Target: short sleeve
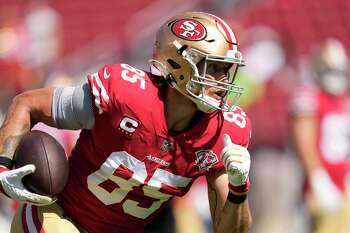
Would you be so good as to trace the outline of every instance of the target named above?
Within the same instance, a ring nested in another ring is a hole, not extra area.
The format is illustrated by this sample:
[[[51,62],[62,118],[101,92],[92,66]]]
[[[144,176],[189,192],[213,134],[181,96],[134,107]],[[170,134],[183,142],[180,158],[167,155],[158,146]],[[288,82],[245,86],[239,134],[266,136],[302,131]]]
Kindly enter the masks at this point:
[[[317,107],[317,96],[315,91],[309,88],[300,88],[292,97],[290,104],[290,112],[291,116],[297,117],[300,116],[311,116],[315,114]]]
[[[113,80],[114,78],[112,74],[113,70],[113,65],[105,65],[104,67],[98,70],[98,72],[94,73],[88,75],[88,82],[91,90],[92,102],[93,107],[95,112],[98,114],[103,114],[104,112],[108,112],[112,106],[113,88],[114,83]]]
[[[220,135],[217,140],[217,141],[212,150],[217,157],[218,161],[216,164],[209,169],[209,172],[214,172],[225,168],[221,159],[221,152],[224,146],[223,143],[222,138],[224,134],[228,134],[230,136],[233,143],[241,146],[248,147],[250,142],[252,133],[251,130],[251,123],[250,119],[242,109],[237,107],[231,112],[225,112],[222,114],[223,118],[223,126],[221,130]]]

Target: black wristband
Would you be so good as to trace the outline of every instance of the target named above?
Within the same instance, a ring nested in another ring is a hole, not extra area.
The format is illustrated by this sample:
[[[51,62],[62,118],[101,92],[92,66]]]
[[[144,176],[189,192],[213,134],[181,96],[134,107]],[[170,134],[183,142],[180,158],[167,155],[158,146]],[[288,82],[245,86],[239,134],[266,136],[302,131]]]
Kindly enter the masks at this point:
[[[230,202],[235,204],[239,204],[243,203],[246,199],[247,198],[247,194],[240,195],[236,195],[230,192],[229,193],[227,197],[228,201],[230,201]]]
[[[13,166],[13,161],[10,159],[6,157],[0,156],[0,166],[4,166],[9,169],[11,170]]]

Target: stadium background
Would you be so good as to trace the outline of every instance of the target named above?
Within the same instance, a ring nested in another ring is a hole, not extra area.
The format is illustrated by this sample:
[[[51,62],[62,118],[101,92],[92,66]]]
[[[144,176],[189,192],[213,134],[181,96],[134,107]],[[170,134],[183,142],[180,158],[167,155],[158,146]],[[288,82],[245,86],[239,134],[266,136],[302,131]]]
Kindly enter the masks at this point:
[[[210,12],[223,18],[238,33],[241,50],[248,64],[239,74],[240,83],[247,88],[241,103],[253,120],[253,135],[250,148],[253,159],[251,202],[254,220],[253,232],[306,232],[306,223],[300,203],[301,172],[294,154],[290,149],[288,125],[288,100],[298,82],[307,80],[309,56],[318,42],[329,37],[334,37],[340,40],[349,52],[350,44],[350,1],[342,0],[176,0],[169,1],[155,0],[134,0],[126,1],[104,0],[61,0],[57,1],[31,0],[0,0],[0,122],[1,122],[12,97],[24,90],[50,85],[72,85],[80,82],[91,72],[106,63],[125,62],[148,70],[147,60],[151,56],[154,34],[163,21],[177,12],[190,10]],[[205,232],[209,217],[203,194],[205,187],[203,181],[199,181],[185,199],[173,200],[178,223],[178,232]],[[0,233],[8,232],[8,222],[13,213],[13,203],[1,195],[0,200]],[[69,152],[78,133],[68,131],[58,132],[54,130],[38,126],[56,135]]]

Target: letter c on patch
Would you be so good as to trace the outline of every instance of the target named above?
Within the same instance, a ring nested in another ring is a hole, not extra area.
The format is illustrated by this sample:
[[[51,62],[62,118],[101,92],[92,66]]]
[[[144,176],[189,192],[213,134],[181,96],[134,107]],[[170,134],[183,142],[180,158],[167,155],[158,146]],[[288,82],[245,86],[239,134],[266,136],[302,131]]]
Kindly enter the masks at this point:
[[[120,128],[124,130],[129,133],[131,133],[135,132],[135,131],[139,124],[137,121],[128,117],[124,117],[120,123]]]

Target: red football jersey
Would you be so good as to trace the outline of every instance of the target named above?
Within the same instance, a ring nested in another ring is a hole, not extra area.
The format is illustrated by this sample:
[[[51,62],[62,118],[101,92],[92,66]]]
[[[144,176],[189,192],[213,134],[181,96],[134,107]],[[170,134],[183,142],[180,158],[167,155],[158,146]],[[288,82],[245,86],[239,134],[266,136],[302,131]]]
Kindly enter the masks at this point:
[[[347,107],[346,95],[338,96],[330,95],[323,91],[316,88],[305,87],[299,89],[293,100],[293,115],[310,115],[314,116],[317,122],[317,146],[319,157],[324,167],[328,172],[333,181],[341,191],[345,191],[345,178],[348,168],[348,161],[350,153],[350,149],[349,138],[350,134],[349,127],[349,117]],[[306,188],[308,189],[308,184],[306,184]]]
[[[88,76],[88,80],[91,90],[95,119],[94,129],[90,130],[83,130],[72,153],[70,160],[70,172],[69,181],[64,191],[59,197],[59,203],[64,209],[68,216],[91,233],[119,233],[142,232],[145,227],[173,196],[183,196],[189,189],[196,177],[225,168],[219,158],[222,146],[222,136],[225,132],[230,135],[234,143],[247,146],[250,138],[250,122],[243,111],[238,107],[232,112],[223,113],[218,111],[211,114],[205,114],[195,126],[189,130],[178,134],[171,133],[167,127],[164,109],[163,89],[155,84],[152,74],[132,67],[126,64],[107,65],[96,73]]]

